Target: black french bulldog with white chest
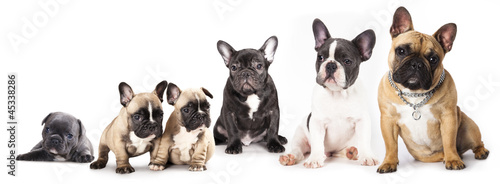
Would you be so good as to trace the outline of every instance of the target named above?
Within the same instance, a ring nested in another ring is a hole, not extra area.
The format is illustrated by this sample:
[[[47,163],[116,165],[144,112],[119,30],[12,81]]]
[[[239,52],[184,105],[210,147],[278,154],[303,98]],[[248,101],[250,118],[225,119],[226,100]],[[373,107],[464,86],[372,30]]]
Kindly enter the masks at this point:
[[[225,86],[223,97],[223,104],[220,115],[214,127],[214,134],[216,145],[227,143],[226,153],[231,154],[237,154],[242,152],[242,145],[248,146],[252,142],[266,141],[269,152],[279,153],[286,150],[282,145],[287,143],[287,138],[278,135],[280,114],[279,109],[277,91],[273,81],[271,77],[268,73],[269,66],[273,61],[278,42],[277,37],[271,36],[259,50],[253,49],[234,50],[228,43],[220,40],[217,44],[217,48],[230,72],[230,75]]]

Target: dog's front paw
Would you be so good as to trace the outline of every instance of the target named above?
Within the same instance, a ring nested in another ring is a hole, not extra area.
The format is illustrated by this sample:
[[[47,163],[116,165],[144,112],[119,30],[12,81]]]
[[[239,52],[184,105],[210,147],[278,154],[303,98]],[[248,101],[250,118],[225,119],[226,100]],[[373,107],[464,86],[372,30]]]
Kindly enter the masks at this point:
[[[207,170],[206,166],[203,164],[191,164],[189,167],[189,171],[203,171]]]
[[[82,163],[86,163],[90,162],[94,160],[94,156],[93,156],[89,154],[87,155],[81,155],[77,157],[76,158],[76,162]]]
[[[278,142],[273,142],[275,141],[268,143],[267,146],[269,152],[276,153],[281,153],[285,151],[285,148]]]
[[[16,160],[28,160],[28,156],[27,158],[26,154],[19,154],[16,158]]]
[[[126,174],[135,172],[135,169],[130,165],[124,165],[126,166],[117,167],[116,169],[116,173],[122,174]]]
[[[90,169],[101,169],[106,167],[107,161],[101,160],[98,159],[98,160],[90,164]]]
[[[236,143],[234,144],[228,145],[225,151],[225,153],[230,154],[237,154],[242,153],[242,144],[240,143]]]
[[[294,155],[292,154],[287,154],[285,155],[281,155],[279,159],[280,163],[285,166],[295,165],[296,164],[296,160]]]
[[[453,160],[449,161],[445,161],[445,163],[446,169],[451,170],[460,170],[465,168],[466,167],[463,161],[461,160]]]
[[[346,148],[346,157],[350,160],[358,160],[358,151],[356,147],[352,146],[353,147]]]
[[[361,165],[366,166],[374,166],[379,164],[379,161],[373,156],[363,156],[363,155],[359,157],[358,161]]]
[[[161,171],[165,169],[165,166],[160,164],[152,163],[151,163],[148,165],[150,170],[155,171]]]
[[[287,144],[288,142],[287,138],[284,137],[280,135],[278,135],[278,138],[279,142],[283,145]]]
[[[396,172],[397,170],[397,162],[395,163],[382,163],[382,164],[377,170],[377,172],[381,174],[385,173],[389,173]]]
[[[307,168],[319,168],[323,167],[324,163],[324,161],[326,158],[326,156],[312,156],[312,155],[305,161],[304,166]]]

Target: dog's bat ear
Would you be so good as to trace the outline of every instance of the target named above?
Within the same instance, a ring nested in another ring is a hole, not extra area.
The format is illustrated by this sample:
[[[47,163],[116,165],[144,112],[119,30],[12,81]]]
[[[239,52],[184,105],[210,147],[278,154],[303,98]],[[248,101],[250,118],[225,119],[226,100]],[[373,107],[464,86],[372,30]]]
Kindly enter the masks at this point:
[[[179,97],[182,92],[175,84],[171,83],[168,84],[167,93],[167,100],[168,104],[173,105],[175,104]]]
[[[315,49],[317,52],[319,48],[324,44],[327,39],[331,38],[331,36],[327,28],[324,24],[320,19],[315,19],[312,26],[315,39]]]
[[[158,84],[157,85],[155,88],[156,89],[152,92],[157,96],[158,96],[159,99],[162,103],[163,101],[163,99],[164,93],[167,87],[168,83],[166,80],[164,80]]]
[[[234,50],[232,46],[225,42],[221,40],[220,39],[217,43],[217,48],[219,52],[223,59],[226,66],[227,67],[229,67],[229,63],[232,56],[236,51]]]
[[[133,91],[131,87],[126,83],[125,82],[121,82],[119,85],[120,101],[125,108],[132,99],[135,96]]]
[[[51,113],[47,115],[42,121],[41,125],[44,125],[49,119],[53,113]]]
[[[264,54],[264,56],[269,63],[271,63],[273,62],[275,53],[277,48],[278,42],[278,40],[276,36],[270,36],[272,37],[268,38],[260,49]]]
[[[206,89],[202,87],[201,86],[201,90],[205,93],[204,94],[212,99],[213,99],[213,95]]]
[[[414,30],[412,22],[411,16],[407,9],[401,6],[401,7],[398,8],[394,14],[393,18],[393,22],[391,27],[390,30],[391,37],[394,38],[400,34],[409,31]]]
[[[366,61],[367,60],[371,57],[374,46],[376,41],[376,37],[374,31],[370,29],[369,29],[360,34],[355,38],[352,40],[353,44],[357,46],[359,53],[360,51],[362,61]]]
[[[80,129],[79,132],[79,138],[80,138],[86,134],[86,130],[83,125],[79,119],[77,119],[77,121],[79,125]]]
[[[456,24],[452,23],[449,23],[444,25],[433,34],[433,36],[440,44],[444,50],[444,53],[451,51],[453,43],[455,39],[457,32],[457,28]]]

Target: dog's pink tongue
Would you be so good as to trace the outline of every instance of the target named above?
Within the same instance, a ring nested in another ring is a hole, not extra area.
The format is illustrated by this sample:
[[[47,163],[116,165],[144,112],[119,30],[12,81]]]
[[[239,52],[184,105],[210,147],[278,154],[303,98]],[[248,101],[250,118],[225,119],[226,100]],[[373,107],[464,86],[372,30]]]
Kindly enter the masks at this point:
[[[54,148],[50,149],[49,151],[54,154],[58,154],[57,150]]]
[[[151,135],[146,138],[148,139],[152,139],[156,137],[156,135],[154,134]]]
[[[415,83],[419,80],[417,78],[413,77],[409,79],[408,82],[411,83]]]

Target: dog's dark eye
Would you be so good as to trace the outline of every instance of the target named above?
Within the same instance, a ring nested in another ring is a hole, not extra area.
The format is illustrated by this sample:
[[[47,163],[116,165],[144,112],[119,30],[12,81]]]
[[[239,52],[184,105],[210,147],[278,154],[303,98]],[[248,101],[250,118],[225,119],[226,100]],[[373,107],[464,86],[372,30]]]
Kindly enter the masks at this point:
[[[262,68],[262,64],[258,64],[256,67],[257,69],[261,69]]]
[[[232,67],[231,65],[231,70],[234,71],[238,70],[237,69],[237,67],[233,65]]]
[[[68,134],[67,137],[68,139],[72,139],[73,137],[73,135],[72,134]]]
[[[187,108],[183,108],[182,110],[184,113],[188,113],[189,111],[189,109]]]
[[[141,115],[137,114],[133,115],[133,118],[136,120],[140,120],[141,119]]]
[[[400,56],[404,56],[406,53],[406,51],[402,48],[398,47],[397,49],[396,47],[396,54]]]
[[[344,63],[347,65],[351,65],[352,61],[348,59],[344,59]]]
[[[45,132],[48,133],[50,132],[50,128],[46,127],[48,128],[45,128]]]
[[[156,118],[163,118],[163,114],[164,116],[163,112],[159,111],[161,112],[157,112],[153,114],[153,117]]]
[[[438,57],[434,56],[432,56],[429,58],[429,62],[432,64],[436,64],[439,60]]]
[[[324,59],[325,58],[321,55],[318,55],[318,59],[319,61],[323,61]]]

